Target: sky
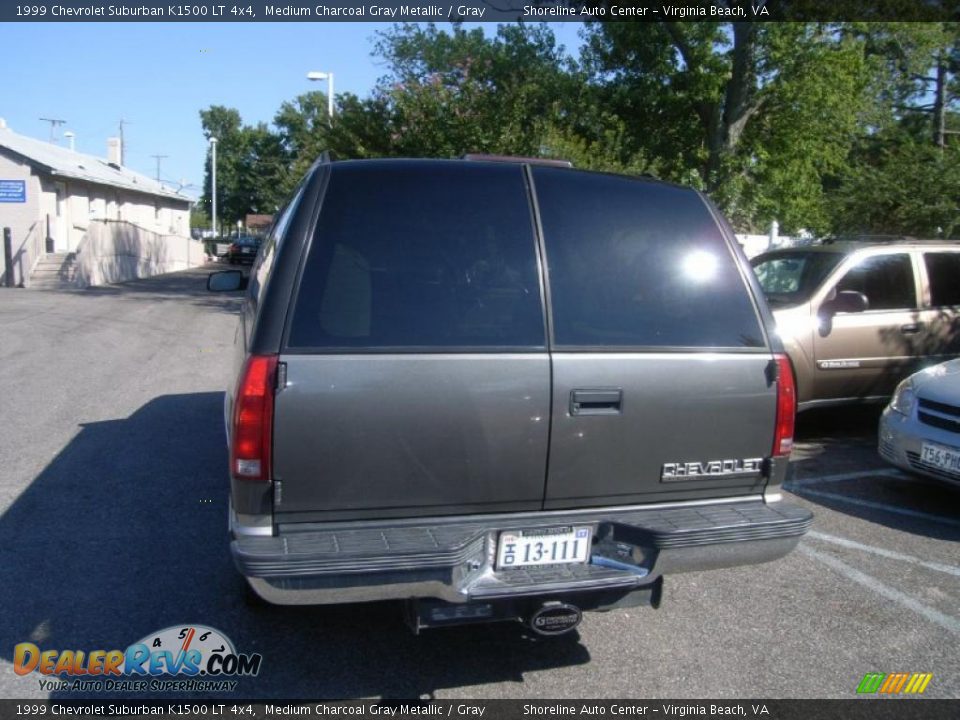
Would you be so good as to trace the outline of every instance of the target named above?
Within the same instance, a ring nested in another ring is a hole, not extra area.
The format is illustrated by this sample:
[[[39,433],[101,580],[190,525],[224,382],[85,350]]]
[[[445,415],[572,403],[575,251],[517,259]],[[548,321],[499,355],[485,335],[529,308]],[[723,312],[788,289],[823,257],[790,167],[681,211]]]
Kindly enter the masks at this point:
[[[61,145],[68,145],[62,135],[67,129],[75,133],[76,150],[105,157],[107,138],[119,134],[119,121],[123,118],[127,166],[155,178],[157,155],[165,155],[160,164],[160,179],[173,184],[188,183],[183,191],[196,198],[202,189],[206,145],[199,119],[199,110],[217,104],[238,109],[245,124],[270,122],[282,103],[310,90],[327,90],[326,82],[307,81],[307,71],[333,71],[336,93],[349,92],[365,97],[386,70],[371,54],[376,31],[391,27],[386,23],[307,22],[301,23],[0,23],[0,47],[8,61],[0,86],[0,115],[16,133],[49,140],[51,126],[40,117],[67,120],[55,130]],[[559,43],[575,54],[578,44],[579,23],[552,24]],[[494,23],[482,24],[488,35],[497,31]]]

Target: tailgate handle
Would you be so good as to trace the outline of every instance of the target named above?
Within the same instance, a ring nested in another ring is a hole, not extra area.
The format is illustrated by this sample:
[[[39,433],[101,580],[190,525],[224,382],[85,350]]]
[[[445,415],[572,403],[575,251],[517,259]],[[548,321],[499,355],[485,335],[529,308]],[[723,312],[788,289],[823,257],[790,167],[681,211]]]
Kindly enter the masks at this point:
[[[620,414],[622,406],[622,389],[581,389],[571,391],[570,404],[570,412],[571,416],[586,415],[605,415]]]

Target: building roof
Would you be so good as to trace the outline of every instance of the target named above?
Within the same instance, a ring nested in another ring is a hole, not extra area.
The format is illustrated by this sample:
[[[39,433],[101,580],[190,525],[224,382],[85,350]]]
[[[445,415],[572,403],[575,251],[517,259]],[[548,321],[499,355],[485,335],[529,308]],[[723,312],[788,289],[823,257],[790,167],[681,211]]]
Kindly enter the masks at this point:
[[[0,124],[0,148],[7,149],[56,176],[60,176],[167,198],[191,202],[191,198],[129,168],[109,164],[106,159],[78,152],[43,141],[18,134]]]

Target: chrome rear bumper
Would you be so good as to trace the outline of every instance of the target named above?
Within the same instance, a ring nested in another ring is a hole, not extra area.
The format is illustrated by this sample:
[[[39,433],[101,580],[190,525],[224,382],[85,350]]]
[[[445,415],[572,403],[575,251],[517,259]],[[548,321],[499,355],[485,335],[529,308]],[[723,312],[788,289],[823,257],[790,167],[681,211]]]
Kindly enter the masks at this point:
[[[802,508],[782,502],[767,503],[759,498],[747,500],[676,504],[658,507],[604,509],[447,518],[398,522],[357,522],[305,527],[281,526],[275,536],[235,534],[230,547],[236,565],[260,596],[274,604],[328,604],[392,599],[433,598],[455,603],[606,590],[628,592],[651,584],[663,574],[759,563],[777,559],[790,552],[810,526],[813,514]],[[593,557],[591,563],[496,570],[495,560],[498,532],[508,529],[564,526],[590,524],[594,530]]]

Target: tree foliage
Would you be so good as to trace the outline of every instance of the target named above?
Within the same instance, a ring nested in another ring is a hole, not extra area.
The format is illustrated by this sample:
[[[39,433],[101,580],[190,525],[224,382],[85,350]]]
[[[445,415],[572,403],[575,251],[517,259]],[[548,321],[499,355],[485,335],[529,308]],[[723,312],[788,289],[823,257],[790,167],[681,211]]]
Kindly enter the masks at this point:
[[[784,230],[900,232],[926,234],[958,232],[958,199],[956,114],[960,44],[956,23],[729,23],[700,21],[660,23],[594,22],[585,27],[579,61],[568,56],[547,25],[502,25],[493,35],[460,26],[400,25],[379,35],[372,50],[387,70],[365,98],[349,93],[336,96],[336,115],[328,118],[326,94],[312,91],[282,104],[270,126],[244,126],[237,111],[216,106],[200,112],[205,132],[220,139],[219,187],[221,212],[226,219],[254,211],[272,212],[324,149],[343,157],[455,157],[471,152],[570,158],[580,168],[652,175],[704,189],[725,210],[739,230],[761,230],[777,219]],[[204,192],[209,199],[209,171]]]
[[[283,200],[283,180],[287,176],[289,167],[280,138],[263,123],[253,126],[244,126],[237,110],[220,106],[213,106],[200,112],[205,138],[217,138],[217,201],[218,225],[229,227],[249,213],[272,213]],[[211,173],[212,151],[208,150],[205,166],[204,186],[201,201],[204,211],[212,213],[212,177]]]

